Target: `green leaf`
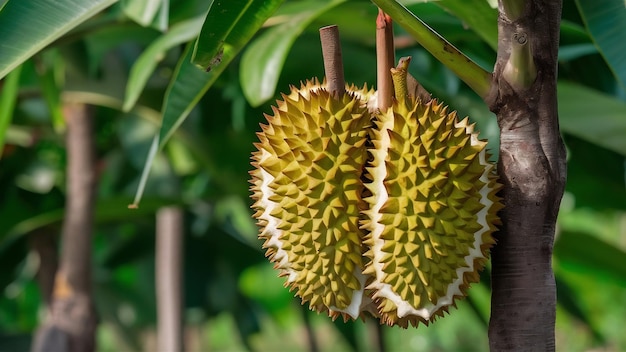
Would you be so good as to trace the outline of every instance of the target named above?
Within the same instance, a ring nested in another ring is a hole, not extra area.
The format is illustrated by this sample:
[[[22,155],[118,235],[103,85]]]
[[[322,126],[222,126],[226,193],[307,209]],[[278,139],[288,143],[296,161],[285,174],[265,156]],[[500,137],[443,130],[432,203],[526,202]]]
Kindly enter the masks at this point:
[[[584,140],[565,133],[564,140],[567,148],[568,156],[567,168],[568,172],[566,190],[574,196],[573,200],[576,208],[586,208],[603,211],[611,209],[620,209],[626,212],[626,185],[624,177],[626,173],[626,160],[623,154],[616,153]],[[559,219],[562,228],[566,229],[562,220],[566,219],[566,213],[561,212]],[[582,220],[580,215],[574,215],[575,219]],[[582,230],[577,223],[574,228]],[[613,232],[620,232],[614,228]],[[597,222],[604,223],[604,221],[598,220]]]
[[[244,94],[251,105],[255,107],[260,105],[273,97],[282,68],[288,53],[296,39],[314,19],[323,13],[346,1],[344,0],[330,1],[323,5],[317,0],[294,3],[287,3],[283,8],[290,7],[297,8],[299,12],[293,13],[287,21],[269,29],[248,46],[242,57],[240,68],[240,80]]]
[[[168,32],[157,39],[140,55],[131,69],[128,80],[126,90],[126,96],[123,107],[124,112],[130,111],[135,104],[142,92],[148,80],[158,64],[163,58],[166,51],[174,47],[183,43],[188,42],[197,36],[200,30],[203,20],[202,15],[198,17],[178,23],[170,28]]]
[[[230,46],[233,51],[238,52],[246,44],[284,0],[230,0],[228,1],[213,1],[210,7],[200,34],[193,50],[193,63],[208,71],[223,61],[222,56],[226,46]]]
[[[230,61],[236,56],[236,53],[230,45],[224,45],[223,58],[223,63],[209,72],[203,72],[191,63],[191,58],[192,52],[190,43],[179,61],[165,95],[162,112],[163,117],[159,135],[155,137],[154,145],[147,159],[143,170],[140,184],[133,202],[132,207],[137,207],[141,199],[146,181],[157,151],[160,150],[183,122],[198,102],[227,66]]]
[[[497,23],[498,13],[497,9],[491,7],[487,1],[483,0],[441,0],[434,3],[449,11],[458,18],[475,31],[485,42],[489,44],[492,49],[497,50],[498,42],[498,32]]]
[[[9,74],[4,82],[0,96],[0,159],[2,156],[2,152],[4,147],[6,132],[11,122],[19,88],[19,83],[22,66],[21,65]]]
[[[566,310],[569,314],[588,326],[596,340],[602,343],[606,341],[605,337],[603,336],[603,332],[591,318],[588,310],[583,309],[576,290],[572,288],[564,277],[559,276],[558,269],[557,269],[555,274],[556,278],[557,294],[557,303]]]
[[[626,156],[626,140],[623,135],[626,130],[626,103],[609,96],[583,86],[565,82],[560,82],[558,86],[559,114],[561,127],[563,131]]]
[[[147,183],[149,174],[156,157],[158,149],[158,136],[155,136],[152,143],[147,156],[145,166],[142,171],[135,197],[132,204],[131,203],[128,207],[132,209],[137,209],[140,201],[143,196],[144,191]]]
[[[162,112],[163,116],[162,124],[159,134],[159,146],[162,147],[179,127],[198,102],[236,54],[231,46],[225,45],[222,60],[222,64],[209,72],[203,72],[190,62],[192,54],[191,45],[188,45],[184,54],[179,61],[165,95]]]
[[[622,87],[626,87],[626,57],[623,46],[626,41],[626,7],[623,0],[576,0],[581,16],[593,40],[610,67]]]
[[[561,267],[568,268],[579,273],[585,273],[598,277],[604,277],[626,288],[626,253],[620,249],[591,235],[585,233],[569,231],[565,231],[559,235],[555,244],[554,251],[555,258]]]
[[[564,45],[559,47],[559,54],[558,52],[559,61],[567,61],[575,59],[582,56],[598,53],[597,48],[593,44],[589,43],[584,43],[586,44],[582,44]]]
[[[561,35],[561,43],[565,41],[570,44],[575,43],[592,43],[590,36],[586,29],[581,25],[577,23],[563,19],[562,19],[560,27]]]
[[[17,66],[78,25],[116,2],[118,0],[37,0],[23,1],[9,1],[0,12],[0,37],[4,43],[0,57],[0,78],[4,77]]]
[[[159,11],[163,6],[169,6],[168,1],[166,0],[122,0],[122,7],[125,14],[134,21],[140,24],[145,27],[150,25]]]

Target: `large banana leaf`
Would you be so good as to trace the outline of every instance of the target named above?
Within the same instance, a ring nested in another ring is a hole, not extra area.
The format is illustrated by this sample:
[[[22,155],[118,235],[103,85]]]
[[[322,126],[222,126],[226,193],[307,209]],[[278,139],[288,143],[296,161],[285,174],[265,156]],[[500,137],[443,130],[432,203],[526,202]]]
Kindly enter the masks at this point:
[[[582,18],[585,23],[592,38],[622,87],[626,87],[626,55],[624,55],[624,43],[626,40],[626,5],[623,0],[576,0]]]
[[[4,77],[10,71],[60,37],[83,22],[117,1],[117,0],[17,0],[7,2],[0,12],[0,41],[1,45],[0,66],[0,78]]]
[[[558,86],[559,114],[561,127],[563,131],[593,143],[626,156],[626,140],[623,135],[626,130],[626,103],[607,95],[583,86],[565,82],[560,82]]]

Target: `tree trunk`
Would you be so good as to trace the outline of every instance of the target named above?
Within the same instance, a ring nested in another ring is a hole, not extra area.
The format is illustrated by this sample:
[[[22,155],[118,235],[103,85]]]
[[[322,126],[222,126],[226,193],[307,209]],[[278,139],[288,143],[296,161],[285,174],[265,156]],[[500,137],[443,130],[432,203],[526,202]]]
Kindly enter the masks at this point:
[[[166,351],[183,351],[182,298],[182,280],[183,230],[183,212],[181,208],[175,207],[164,207],[157,212],[156,241],[156,289],[158,325],[157,339],[159,349]]]
[[[66,146],[67,150],[67,191],[66,210],[62,230],[62,249],[59,270],[56,274],[52,296],[52,303],[46,320],[37,333],[33,346],[32,351],[78,352],[93,351],[95,347],[95,330],[97,322],[92,297],[91,276],[92,230],[95,194],[95,157],[93,139],[91,110],[84,104],[65,103],[64,110],[67,126]]]
[[[492,90],[486,100],[497,117],[501,132],[500,153],[498,168],[503,188],[505,208],[500,213],[503,225],[497,236],[497,244],[492,251],[492,305],[489,329],[490,347],[492,351],[553,351],[555,347],[556,288],[551,264],[555,225],[566,177],[565,149],[559,133],[556,91],[557,59],[562,1],[523,0],[499,0],[499,45],[497,62],[494,70]]]

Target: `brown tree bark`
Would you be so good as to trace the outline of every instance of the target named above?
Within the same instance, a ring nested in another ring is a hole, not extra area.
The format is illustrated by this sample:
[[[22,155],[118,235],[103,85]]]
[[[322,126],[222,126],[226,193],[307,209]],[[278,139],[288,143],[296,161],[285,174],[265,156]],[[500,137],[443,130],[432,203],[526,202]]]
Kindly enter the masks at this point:
[[[95,197],[95,155],[93,141],[92,121],[91,110],[84,104],[65,103],[64,109],[67,125],[66,145],[67,151],[67,191],[66,210],[61,233],[62,248],[59,268],[55,278],[51,305],[45,322],[38,330],[32,349],[33,351],[78,352],[93,351],[95,347],[95,331],[97,323],[92,297],[91,260],[92,229]]]
[[[489,328],[490,347],[492,351],[553,351],[555,347],[554,331],[556,310],[556,289],[551,263],[556,219],[566,180],[565,149],[559,133],[556,91],[557,59],[562,2],[534,0],[518,1],[499,0],[499,45],[497,62],[494,70],[492,90],[486,100],[492,111],[496,113],[501,132],[500,153],[498,168],[503,188],[505,208],[501,211],[503,226],[497,236],[497,244],[492,251],[492,310]]]

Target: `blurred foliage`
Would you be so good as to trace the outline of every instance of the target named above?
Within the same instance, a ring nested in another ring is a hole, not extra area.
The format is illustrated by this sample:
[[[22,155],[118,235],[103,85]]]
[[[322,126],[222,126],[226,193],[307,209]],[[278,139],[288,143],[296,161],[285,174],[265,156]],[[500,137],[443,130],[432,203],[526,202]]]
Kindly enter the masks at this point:
[[[317,29],[328,24],[340,25],[347,81],[359,85],[375,83],[374,21],[377,9],[367,0],[309,1],[288,0],[268,19],[259,19],[249,26],[263,26],[253,38],[256,27],[223,33],[231,47],[225,48],[221,63],[209,58],[214,67],[206,74],[190,63],[194,52],[211,53],[213,49],[195,38],[212,25],[204,21],[212,1],[127,0],[102,9],[115,1],[88,1],[71,13],[45,21],[47,10],[76,1],[10,0],[0,12],[0,41],[20,49],[0,58],[3,75],[0,113],[1,139],[5,144],[0,161],[0,350],[26,350],[43,308],[36,277],[40,262],[34,251],[32,236],[58,236],[65,197],[65,154],[60,110],[65,99],[94,104],[96,116],[99,182],[94,251],[94,286],[101,322],[98,338],[101,351],[139,350],[152,343],[156,318],[154,286],[154,212],[161,206],[175,203],[185,206],[185,313],[189,350],[309,350],[312,337],[321,351],[375,350],[375,321],[338,322],[311,313],[292,296],[265,258],[249,208],[248,178],[249,158],[264,113],[271,113],[271,100],[303,80],[324,75]],[[626,95],[623,88],[625,31],[613,30],[614,18],[624,18],[624,2],[604,0],[614,11],[600,13],[592,0],[564,0],[559,67],[559,112],[569,157],[568,183],[559,218],[554,264],[558,285],[557,348],[564,351],[625,350],[623,327],[626,322],[626,162]],[[470,289],[470,296],[448,315],[428,327],[406,330],[382,327],[387,350],[478,351],[487,350],[486,326],[490,311],[488,273],[483,274],[484,281]],[[497,17],[491,1],[403,1],[415,14],[487,70],[495,62],[496,22],[476,19]],[[483,138],[488,138],[494,158],[498,157],[498,124],[480,98],[397,27],[397,56],[412,55],[411,73],[437,97],[476,122]],[[139,210],[127,209],[139,184],[153,138],[160,133],[163,145],[149,166],[151,172]],[[40,27],[15,34],[15,25],[37,19]],[[252,0],[231,2],[228,11],[237,11],[241,3],[260,4]]]

